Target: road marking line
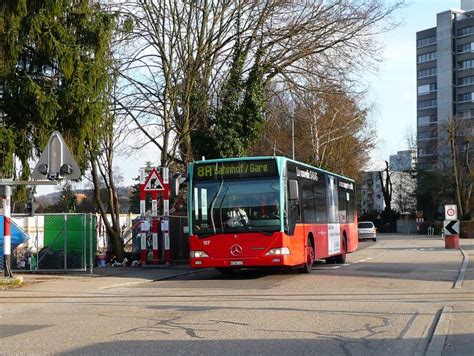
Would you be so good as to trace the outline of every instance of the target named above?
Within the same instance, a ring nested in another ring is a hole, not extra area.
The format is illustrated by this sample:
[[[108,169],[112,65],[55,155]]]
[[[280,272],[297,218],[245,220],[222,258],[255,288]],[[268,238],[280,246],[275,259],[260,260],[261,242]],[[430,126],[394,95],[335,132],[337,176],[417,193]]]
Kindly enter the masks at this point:
[[[461,288],[465,277],[465,273],[467,269],[469,261],[469,257],[462,248],[460,248],[461,252],[463,255],[463,262],[459,272],[458,277],[455,283],[454,284],[453,289],[457,289]]]
[[[205,270],[197,270],[195,271],[190,271],[182,273],[169,275],[169,276],[162,277],[154,279],[148,279],[139,281],[129,282],[111,285],[99,287],[96,288],[99,290],[103,290],[121,287],[133,286],[136,285],[160,281],[171,279],[175,277],[192,274],[198,273],[203,271]]]
[[[441,311],[439,317],[436,321],[436,325],[435,326],[428,345],[427,350],[425,354],[427,356],[441,356],[442,354],[446,339],[449,334],[449,330],[452,322],[453,312],[453,306],[445,306]]]

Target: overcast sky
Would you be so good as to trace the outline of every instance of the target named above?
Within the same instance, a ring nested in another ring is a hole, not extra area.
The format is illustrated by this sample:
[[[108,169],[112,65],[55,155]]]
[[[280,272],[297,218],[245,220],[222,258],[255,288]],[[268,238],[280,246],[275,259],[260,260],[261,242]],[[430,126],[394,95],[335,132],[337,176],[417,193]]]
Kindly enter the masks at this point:
[[[398,13],[397,18],[401,20],[402,24],[390,33],[383,35],[381,39],[384,46],[384,62],[380,64],[380,70],[376,73],[367,73],[364,78],[369,85],[368,101],[374,105],[374,110],[371,115],[377,127],[378,141],[377,149],[373,153],[373,163],[388,160],[389,155],[408,148],[406,137],[410,129],[416,133],[416,32],[425,29],[436,26],[436,14],[451,9],[459,9],[461,0],[413,0],[408,2],[406,7]],[[124,177],[124,185],[131,185],[138,174],[140,167],[144,166],[147,160],[154,162],[158,161],[158,152],[151,144],[148,150],[128,157],[116,157],[116,163]],[[51,187],[38,188],[39,195],[56,190]]]

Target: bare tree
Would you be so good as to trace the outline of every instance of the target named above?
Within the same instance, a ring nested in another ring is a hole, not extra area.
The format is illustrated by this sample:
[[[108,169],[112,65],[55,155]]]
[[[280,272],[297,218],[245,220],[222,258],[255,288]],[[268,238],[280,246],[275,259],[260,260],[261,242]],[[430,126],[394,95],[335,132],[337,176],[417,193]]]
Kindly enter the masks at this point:
[[[392,203],[394,210],[395,210],[401,213],[406,212],[414,212],[416,209],[416,177],[410,172],[398,172],[392,171],[391,174],[392,187],[393,187]]]
[[[389,213],[392,211],[392,206],[391,204],[392,202],[393,186],[389,169],[389,163],[385,160],[386,167],[383,171],[379,171],[378,173],[379,179],[381,186],[384,199],[385,207],[385,211]],[[385,174],[382,173],[385,172]]]
[[[363,107],[359,95],[351,95],[339,87],[321,86],[319,92],[308,92],[301,96],[295,95],[289,96],[290,90],[283,95],[274,98],[269,105],[269,113],[261,142],[257,145],[258,153],[265,154],[282,154],[291,156],[293,140],[295,143],[296,158],[312,164],[335,172],[356,178],[367,163],[370,150],[375,146],[375,133],[368,119],[368,109]],[[295,132],[294,137],[291,136],[291,125],[294,120]]]
[[[231,68],[231,59],[238,58],[242,61],[242,81],[258,66],[263,88],[273,82],[288,83],[295,87],[313,89],[308,77],[324,78],[328,81],[344,80],[349,84],[352,72],[377,63],[380,48],[375,40],[376,35],[393,27],[391,16],[403,3],[396,1],[388,5],[382,0],[354,1],[339,0],[303,2],[276,1],[214,0],[183,1],[173,0],[163,1],[137,0],[118,4],[120,11],[134,22],[134,29],[126,40],[136,46],[128,50],[129,57],[121,70],[125,89],[118,101],[145,138],[144,142],[154,144],[161,153],[161,164],[168,164],[171,160],[188,161],[194,158],[192,132],[210,124],[213,108],[219,105],[223,86]]]
[[[461,217],[470,216],[472,209],[472,193],[474,178],[474,161],[471,155],[472,151],[471,147],[474,137],[473,132],[474,128],[471,120],[462,120],[456,116],[449,119],[447,123],[447,129],[452,162],[452,173],[454,184],[454,188],[455,198],[459,211]]]

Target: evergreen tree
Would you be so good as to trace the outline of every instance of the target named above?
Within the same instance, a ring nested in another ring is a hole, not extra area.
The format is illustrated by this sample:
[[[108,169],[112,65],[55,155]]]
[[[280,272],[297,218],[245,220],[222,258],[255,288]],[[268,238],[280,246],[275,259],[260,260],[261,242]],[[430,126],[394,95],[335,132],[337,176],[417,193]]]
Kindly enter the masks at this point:
[[[104,114],[108,109],[108,98],[112,80],[108,70],[110,62],[110,43],[115,24],[112,15],[102,12],[99,4],[89,5],[89,0],[65,0],[51,1],[5,0],[2,6],[3,20],[3,30],[0,34],[4,57],[4,65],[0,75],[0,80],[3,91],[0,110],[3,114],[0,139],[0,174],[8,178],[13,172],[13,153],[22,163],[20,179],[28,179],[30,172],[28,160],[43,149],[52,131],[57,130],[61,132],[83,170],[87,165],[89,152],[98,151],[98,143],[102,135],[101,130],[108,127],[103,124]]]

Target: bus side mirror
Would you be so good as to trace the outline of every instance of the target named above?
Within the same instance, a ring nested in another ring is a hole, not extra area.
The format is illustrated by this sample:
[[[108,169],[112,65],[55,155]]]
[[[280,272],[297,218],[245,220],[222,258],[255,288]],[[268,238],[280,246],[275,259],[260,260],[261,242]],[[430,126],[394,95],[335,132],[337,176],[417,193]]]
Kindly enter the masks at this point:
[[[299,198],[298,181],[296,180],[290,180],[288,181],[289,193],[289,200],[298,200]]]
[[[179,194],[180,189],[180,185],[186,182],[187,180],[187,176],[180,173],[176,173],[172,178],[171,183],[171,194],[173,197],[177,197]]]

